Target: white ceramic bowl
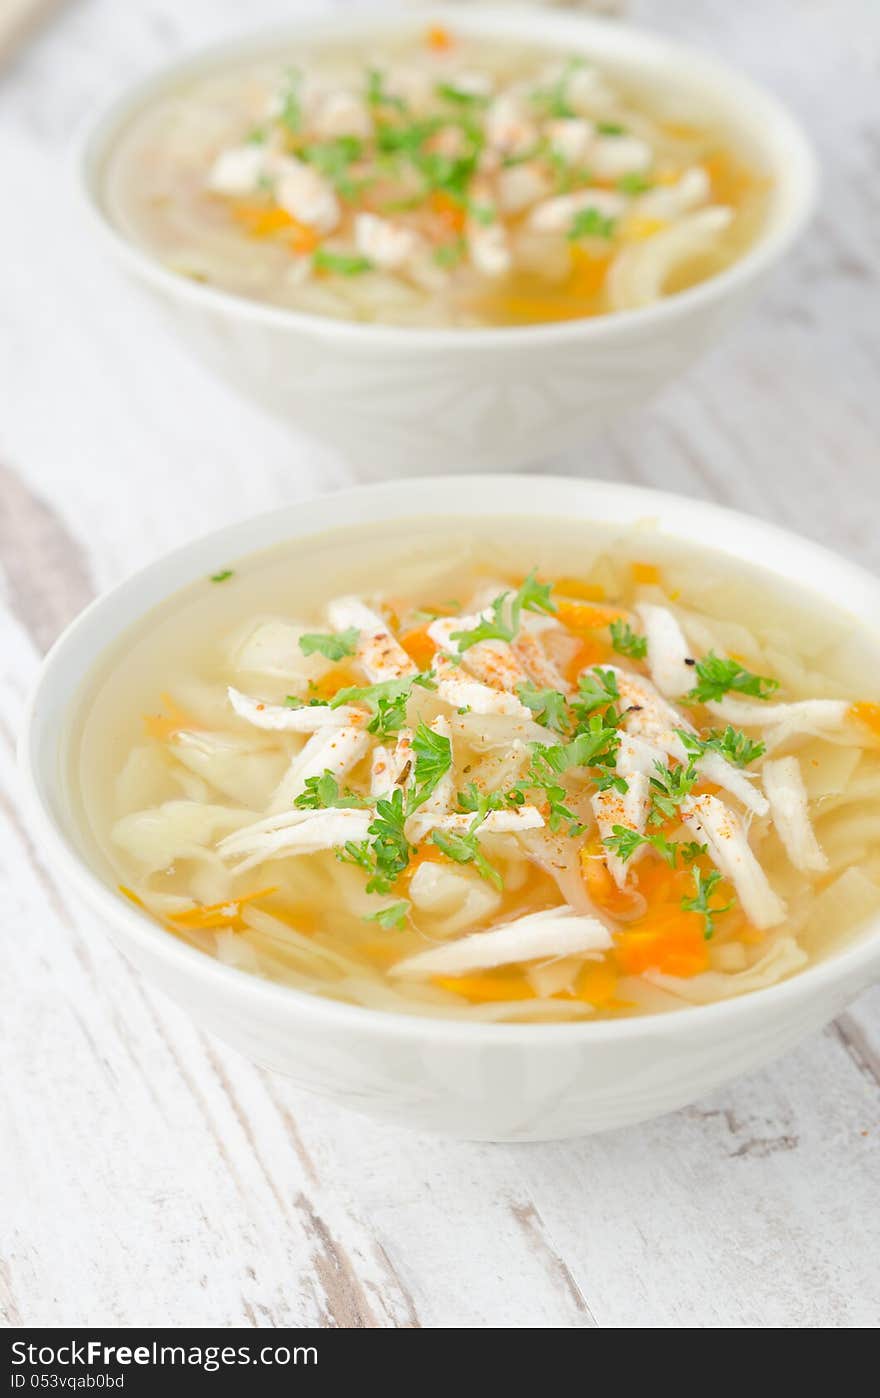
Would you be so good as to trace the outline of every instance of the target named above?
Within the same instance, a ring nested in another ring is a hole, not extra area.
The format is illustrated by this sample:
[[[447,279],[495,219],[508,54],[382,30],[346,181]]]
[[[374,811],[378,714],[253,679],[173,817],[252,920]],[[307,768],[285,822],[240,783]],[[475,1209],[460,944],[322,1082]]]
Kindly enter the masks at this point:
[[[674,1109],[772,1058],[833,1017],[880,972],[880,919],[864,931],[856,944],[778,986],[728,1002],[623,1021],[547,1025],[479,1024],[397,1015],[337,1003],[255,978],[203,955],[171,936],[125,900],[90,867],[90,850],[64,792],[68,741],[78,697],[102,654],[131,624],[177,589],[211,572],[218,558],[233,559],[285,540],[305,537],[332,527],[451,512],[447,479],[424,479],[362,488],[318,498],[235,525],[178,550],[127,580],[88,608],[58,641],[45,662],[21,742],[21,760],[32,802],[39,847],[146,977],[188,1010],[199,1023],[255,1060],[350,1107],[409,1126],[490,1140],[529,1140],[571,1137],[637,1121]],[[809,588],[820,577],[824,597],[874,629],[880,612],[880,581],[823,549],[764,523],[712,505],[639,488],[547,477],[541,481],[541,511],[548,516],[632,523],[650,516],[664,532],[688,540],[723,539],[727,553],[765,567],[769,559],[780,576]],[[473,479],[461,514],[507,514],[535,519],[534,481],[523,475]]]
[[[606,317],[531,327],[426,330],[342,322],[260,304],[195,283],[170,272],[114,229],[102,207],[102,169],[121,127],[157,94],[227,59],[263,52],[273,43],[340,35],[340,19],[305,22],[278,34],[227,43],[170,66],[128,93],[100,118],[83,146],[79,178],[104,248],[158,298],[174,331],[229,383],[292,423],[343,449],[362,478],[443,470],[505,470],[543,459],[586,438],[609,421],[637,407],[711,344],[802,230],[815,200],[815,164],[806,139],[779,102],[748,79],[685,47],[620,23],[550,12],[541,7],[511,11],[457,6],[405,16],[392,12],[344,16],[348,40],[444,22],[461,33],[511,37],[594,57],[598,62],[661,89],[673,87],[696,98],[770,177],[774,186],[764,229],[753,246],[722,274],[648,308]]]

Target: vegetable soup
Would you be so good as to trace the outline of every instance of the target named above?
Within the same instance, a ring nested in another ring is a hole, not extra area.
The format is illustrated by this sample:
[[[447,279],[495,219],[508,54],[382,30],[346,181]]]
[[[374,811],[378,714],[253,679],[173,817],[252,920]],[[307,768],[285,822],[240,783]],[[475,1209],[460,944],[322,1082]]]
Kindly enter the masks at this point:
[[[549,520],[455,518],[397,522],[326,534],[232,563],[218,558],[216,573],[169,599],[121,640],[83,702],[70,781],[110,880],[172,935],[243,971],[354,1004],[403,1012],[485,1020],[611,1018],[702,1004],[775,984],[843,944],[880,906],[880,650],[853,620],[765,572],[652,531]]]
[[[407,326],[512,326],[588,317],[645,306],[722,271],[750,245],[762,226],[769,184],[704,105],[654,78],[650,87],[587,60],[510,41],[484,41],[435,28],[364,48],[325,43],[219,66],[161,95],[128,123],[108,160],[104,202],[117,226],[178,274],[261,301],[323,316]]]

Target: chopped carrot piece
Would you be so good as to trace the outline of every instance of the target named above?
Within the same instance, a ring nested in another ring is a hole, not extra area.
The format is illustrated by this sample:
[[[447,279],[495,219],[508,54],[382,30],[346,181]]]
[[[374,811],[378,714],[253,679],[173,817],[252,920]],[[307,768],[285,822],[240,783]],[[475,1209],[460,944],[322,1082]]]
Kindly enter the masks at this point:
[[[283,209],[277,206],[261,204],[253,204],[238,202],[232,206],[233,217],[240,223],[249,235],[256,238],[270,237],[283,230],[288,229],[295,220]]]
[[[335,666],[317,681],[310,690],[310,697],[322,699],[331,699],[339,689],[355,686],[363,683],[350,664],[344,662]]]
[[[591,297],[598,295],[603,286],[610,263],[610,254],[593,254],[577,244],[571,244],[571,273],[568,284],[570,293],[576,296]]]
[[[264,888],[222,903],[210,905],[200,905],[169,915],[169,920],[179,927],[188,930],[206,930],[230,926],[239,920],[241,911],[243,905],[268,896],[277,891],[277,886]]]
[[[554,585],[554,593],[562,597],[583,601],[595,602],[604,600],[605,590],[601,585],[582,581],[572,578],[562,577]]]
[[[611,653],[611,648],[596,637],[590,637],[582,640],[577,650],[572,657],[566,668],[565,678],[570,684],[575,684],[581,671],[586,668],[607,661]]]
[[[620,608],[573,601],[558,601],[556,615],[559,621],[570,630],[580,634],[600,628],[609,626],[611,622],[620,618],[623,614]]]
[[[706,970],[709,964],[708,945],[704,936],[703,921],[698,914],[670,908],[650,913],[616,936],[616,954],[619,965],[625,974],[639,975],[648,970],[655,970],[678,977],[689,977]]]
[[[465,206],[451,197],[447,192],[440,190],[434,190],[430,196],[429,205],[432,211],[439,216],[452,232],[461,233],[465,226],[467,214]]]
[[[484,973],[456,977],[438,976],[432,977],[433,982],[441,988],[462,996],[474,1004],[495,1001],[536,999],[536,993],[522,974],[499,973],[501,974]]]
[[[433,842],[427,840],[418,846],[417,853],[413,856],[402,877],[405,880],[409,879],[420,865],[427,862],[442,862],[446,857],[440,849]]]
[[[312,252],[320,240],[315,229],[299,220],[280,207],[239,202],[232,206],[233,216],[252,238],[268,238],[284,233],[292,249],[298,253]]]
[[[601,961],[591,961],[587,963],[578,977],[575,992],[575,998],[592,1004],[598,1007],[603,1007],[613,1000],[617,984],[617,975],[613,966],[609,960],[603,958]]]
[[[880,738],[880,704],[869,701],[860,701],[853,704],[850,708],[849,713],[851,717],[865,726],[876,738]]]
[[[634,582],[638,584],[661,584],[661,573],[659,567],[655,564],[643,562],[633,562],[631,566],[631,575]]]
[[[434,25],[427,29],[425,36],[425,42],[428,47],[436,51],[445,51],[452,47],[454,41],[451,32],[442,25]]]
[[[146,735],[159,741],[166,741],[180,730],[200,726],[185,711],[181,710],[168,693],[163,693],[160,697],[165,712],[157,714],[143,716],[143,724]]]
[[[418,667],[422,670],[429,668],[433,659],[437,646],[428,633],[429,622],[425,625],[411,630],[400,636],[399,640],[402,647]]]
[[[641,906],[638,895],[628,890],[619,889],[608,869],[604,856],[606,851],[599,840],[592,840],[583,845],[579,853],[579,859],[581,874],[591,899],[596,906],[613,916],[622,917],[632,916]]]

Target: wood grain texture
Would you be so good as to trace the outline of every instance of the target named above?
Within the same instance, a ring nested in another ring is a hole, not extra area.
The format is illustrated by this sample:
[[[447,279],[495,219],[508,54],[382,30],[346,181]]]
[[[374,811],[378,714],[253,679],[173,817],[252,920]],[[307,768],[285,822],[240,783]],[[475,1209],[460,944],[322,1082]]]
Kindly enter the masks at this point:
[[[284,430],[207,377],[167,336],[155,310],[100,261],[71,207],[66,172],[70,133],[107,94],[188,45],[241,27],[238,0],[142,0],[123,9],[111,0],[78,0],[21,52],[0,89],[2,324],[0,340],[0,930],[4,952],[0,1018],[0,1321],[7,1325],[163,1324],[346,1327],[875,1327],[880,1311],[880,1242],[876,1196],[880,1152],[880,989],[783,1060],[687,1110],[649,1124],[577,1143],[503,1147],[448,1142],[390,1129],[337,1110],[209,1042],[175,1007],[145,989],[83,910],[56,883],[23,819],[13,749],[27,692],[45,646],[92,594],[191,534],[349,480],[348,468],[329,452]],[[809,127],[824,157],[827,181],[818,223],[738,333],[639,415],[552,469],[659,485],[735,505],[791,526],[880,569],[878,460],[880,341],[876,74],[880,48],[877,19],[860,0],[666,1],[662,8],[643,0],[630,13],[742,65],[783,94]],[[247,19],[272,22],[313,5],[253,0]]]

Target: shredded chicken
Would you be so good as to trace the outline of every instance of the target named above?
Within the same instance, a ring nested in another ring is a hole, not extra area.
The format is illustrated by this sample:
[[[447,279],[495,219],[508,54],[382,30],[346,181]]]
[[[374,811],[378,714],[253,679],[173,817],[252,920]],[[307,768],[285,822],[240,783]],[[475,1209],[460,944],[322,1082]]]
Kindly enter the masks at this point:
[[[579,915],[565,906],[527,915],[500,927],[477,933],[398,962],[391,970],[394,976],[458,975],[474,970],[545,958],[606,950],[612,944],[608,928],[598,918]]]

